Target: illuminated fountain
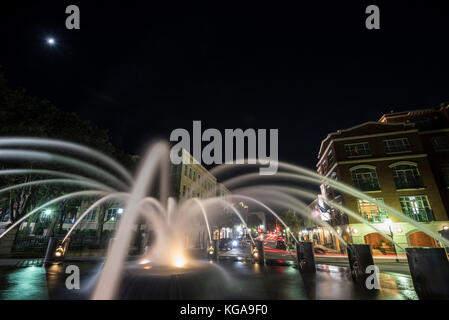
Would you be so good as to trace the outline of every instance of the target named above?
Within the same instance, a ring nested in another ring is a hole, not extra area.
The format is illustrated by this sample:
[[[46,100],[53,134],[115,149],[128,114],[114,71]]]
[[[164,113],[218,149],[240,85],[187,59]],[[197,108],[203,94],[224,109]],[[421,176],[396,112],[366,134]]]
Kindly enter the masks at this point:
[[[218,254],[216,245],[212,242],[209,221],[219,216],[223,206],[228,206],[246,226],[245,221],[232,203],[236,201],[243,201],[274,216],[289,230],[287,224],[273,211],[272,206],[289,208],[330,231],[344,246],[348,245],[336,229],[318,217],[314,216],[305,201],[315,200],[316,194],[301,187],[304,183],[317,185],[326,184],[335,189],[372,202],[403,221],[407,222],[449,247],[449,241],[398,211],[355,189],[306,169],[281,162],[277,163],[281,172],[271,176],[261,176],[257,173],[238,175],[223,182],[233,194],[222,199],[210,194],[200,199],[190,196],[197,193],[205,176],[197,180],[189,194],[176,203],[175,199],[169,197],[169,146],[164,143],[156,143],[148,150],[135,177],[114,160],[92,149],[72,143],[47,139],[25,138],[0,138],[0,148],[9,147],[0,151],[0,159],[20,161],[36,161],[64,167],[77,173],[43,169],[16,169],[0,170],[0,175],[18,175],[31,174],[53,177],[2,188],[0,194],[20,187],[50,184],[64,184],[88,189],[69,193],[51,200],[32,210],[11,225],[0,238],[32,215],[55,203],[71,198],[90,197],[99,198],[83,212],[54,252],[54,256],[65,255],[70,236],[87,214],[104,202],[115,199],[125,203],[125,208],[108,251],[104,265],[92,294],[92,299],[137,298],[211,298],[210,292],[226,294],[228,275],[216,264],[198,260],[192,257],[186,247],[184,235],[205,227],[209,237],[207,253],[210,257]],[[136,225],[142,221],[154,231],[156,236],[154,245],[138,259],[130,261],[128,255]],[[343,212],[371,228],[400,247],[390,236],[349,209],[326,199],[327,204]],[[211,170],[212,175],[230,174],[236,165],[225,164]],[[252,238],[253,246],[252,256],[256,259],[263,255],[263,250]],[[155,193],[159,194],[158,198],[148,196]],[[298,242],[296,235],[291,234],[293,239]],[[34,150],[23,150],[30,146]],[[265,182],[271,178],[275,178],[269,183]]]

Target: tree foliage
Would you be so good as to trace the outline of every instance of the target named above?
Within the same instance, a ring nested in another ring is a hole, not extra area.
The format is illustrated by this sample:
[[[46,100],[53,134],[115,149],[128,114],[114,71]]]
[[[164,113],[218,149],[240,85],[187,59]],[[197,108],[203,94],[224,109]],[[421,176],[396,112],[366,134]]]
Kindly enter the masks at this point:
[[[83,121],[74,113],[63,112],[49,102],[28,95],[25,90],[12,89],[8,87],[4,77],[0,72],[0,137],[35,137],[59,139],[88,146],[114,158],[132,171],[134,167],[134,160],[131,155],[114,147],[109,140],[108,132],[93,125],[87,121]],[[16,221],[29,211],[51,199],[73,190],[74,187],[59,185],[39,185],[12,190],[7,194],[0,194],[0,201],[1,215],[8,213],[10,223]],[[50,178],[37,175],[29,175],[0,176],[0,184],[1,188],[27,182]],[[9,161],[1,161],[0,170],[11,168],[18,169],[43,168],[44,164],[34,161],[23,161],[19,162]],[[61,165],[51,164],[51,170],[68,171]],[[59,205],[67,205],[68,201]]]
[[[290,229],[290,231],[294,234],[298,233],[300,230],[304,225],[304,219],[296,212],[290,209],[288,209],[288,210],[280,214],[280,217]]]

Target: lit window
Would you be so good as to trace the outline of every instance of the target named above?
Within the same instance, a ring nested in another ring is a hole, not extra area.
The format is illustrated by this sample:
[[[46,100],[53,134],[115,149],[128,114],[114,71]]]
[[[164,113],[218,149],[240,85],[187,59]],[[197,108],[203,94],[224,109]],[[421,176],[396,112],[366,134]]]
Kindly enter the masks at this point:
[[[415,196],[400,196],[400,201],[403,213],[409,217],[419,222],[425,222],[434,221],[434,219],[432,211],[426,195],[417,195]]]
[[[358,206],[359,211],[362,217],[370,222],[375,223],[381,223],[385,221],[387,217],[386,211],[381,207],[377,206],[376,204],[372,203],[367,200],[359,200],[361,199],[357,200]],[[383,198],[376,198],[376,200],[383,203]]]
[[[387,153],[391,153],[402,152],[410,151],[410,147],[409,142],[407,138],[400,138],[396,139],[384,140],[384,146]]]
[[[370,148],[368,142],[363,142],[359,143],[347,144],[344,145],[345,151],[347,156],[357,156],[370,155],[371,153]]]
[[[111,208],[107,210],[106,219],[106,221],[109,221],[114,222],[120,220],[121,215],[119,213],[118,215],[119,208]]]

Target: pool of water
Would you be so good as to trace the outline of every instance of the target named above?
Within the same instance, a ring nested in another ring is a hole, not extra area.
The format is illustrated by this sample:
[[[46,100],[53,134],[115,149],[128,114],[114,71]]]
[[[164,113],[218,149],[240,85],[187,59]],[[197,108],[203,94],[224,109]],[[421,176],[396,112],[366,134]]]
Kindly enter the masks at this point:
[[[343,300],[348,299],[392,299],[396,300],[417,299],[410,276],[402,274],[389,272],[381,273],[380,277],[381,291],[368,291],[360,288],[354,284],[347,273],[337,269],[318,270],[316,274],[308,275],[302,275],[293,263],[284,261],[271,263],[265,266],[251,263],[249,259],[224,259],[217,263],[218,268],[228,277],[227,285],[231,290],[216,290],[212,295],[205,292],[201,299],[276,299],[284,300],[333,299]],[[4,300],[17,299],[89,299],[103,264],[97,261],[93,262],[74,261],[48,267],[33,266],[25,267],[0,267],[0,299]],[[71,264],[79,267],[80,273],[80,290],[68,290],[65,284],[67,278],[66,267]],[[185,296],[186,300],[193,297]],[[152,290],[150,285],[148,290]]]

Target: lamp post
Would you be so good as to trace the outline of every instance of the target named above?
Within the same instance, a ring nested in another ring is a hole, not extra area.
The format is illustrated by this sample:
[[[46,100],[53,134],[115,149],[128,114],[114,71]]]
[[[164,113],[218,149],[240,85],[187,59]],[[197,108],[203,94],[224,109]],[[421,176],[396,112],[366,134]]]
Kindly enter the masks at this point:
[[[391,219],[387,218],[385,221],[388,226],[390,234],[391,239],[394,240],[393,238],[394,234],[392,228],[393,223]],[[397,252],[395,243],[393,242],[392,241],[394,251],[396,258],[396,262],[400,263],[399,262],[399,260]]]

